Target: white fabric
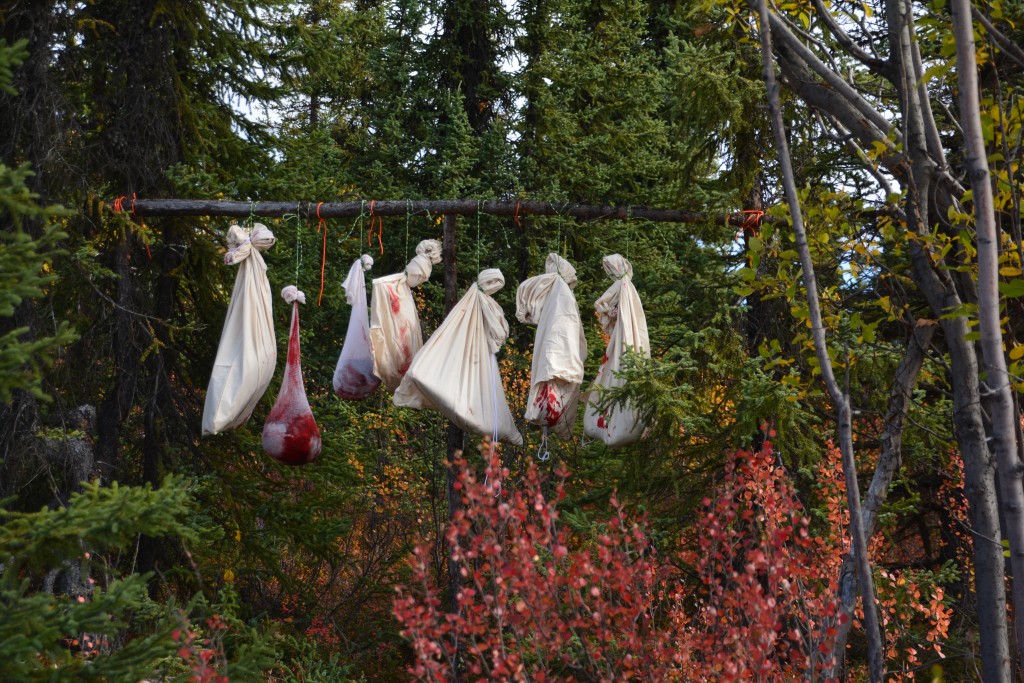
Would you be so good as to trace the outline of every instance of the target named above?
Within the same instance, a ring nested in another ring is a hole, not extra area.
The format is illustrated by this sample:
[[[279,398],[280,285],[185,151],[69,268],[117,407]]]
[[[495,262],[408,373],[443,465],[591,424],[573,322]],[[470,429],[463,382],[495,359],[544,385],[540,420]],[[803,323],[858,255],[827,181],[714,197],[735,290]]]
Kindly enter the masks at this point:
[[[441,259],[441,244],[436,240],[424,240],[416,248],[417,256],[412,259],[403,272],[373,280],[370,309],[370,338],[373,355],[373,371],[393,392],[397,389],[417,352],[423,345],[421,329],[411,288],[429,279],[432,269]]]
[[[549,428],[561,438],[570,438],[576,418],[587,348],[586,340],[577,303],[572,290],[576,284],[576,272],[572,265],[555,253],[550,253],[545,264],[545,273],[526,280],[518,287],[516,299],[517,306],[516,315],[520,322],[537,325],[531,370],[531,386],[525,413],[526,422]]]
[[[380,384],[380,379],[372,373],[374,364],[370,340],[370,332],[364,272],[369,270],[373,264],[373,259],[368,255],[362,255],[360,259],[354,261],[343,284],[348,302],[352,308],[350,319],[343,347],[339,356],[332,382],[335,393],[341,398],[349,400],[361,400],[372,394]]]
[[[260,253],[270,248],[276,242],[273,233],[262,224],[255,223],[250,235],[236,224],[229,228],[227,238],[228,251],[223,259],[226,265],[240,264],[231,298],[206,396],[202,425],[203,434],[214,434],[240,426],[246,421],[265,392],[274,374],[277,352],[273,323],[272,300],[266,265]]]
[[[603,390],[624,386],[625,380],[615,375],[621,371],[624,354],[627,348],[650,358],[648,329],[641,301],[632,281],[632,266],[622,255],[614,254],[603,258],[603,267],[614,282],[594,304],[602,328],[609,338],[602,363],[587,401],[584,418],[584,430],[587,435],[601,440],[610,447],[620,447],[634,443],[642,438],[645,429],[636,412],[629,403],[614,406],[607,414],[600,413],[596,407]]]
[[[498,269],[488,269],[481,272],[475,285],[470,288],[415,357],[394,396],[395,405],[419,409],[430,408],[440,411],[463,430],[520,445],[524,442],[517,429],[506,399],[497,363],[496,354],[508,336],[508,326],[500,306],[490,295],[504,287],[504,278]]]
[[[305,295],[292,284],[283,289],[281,295],[292,307],[292,312],[285,369],[279,394],[266,420],[262,434],[262,444],[266,453],[282,464],[297,466],[309,463],[319,456],[322,445],[321,435],[310,408],[304,388],[301,366],[299,303],[305,304]]]

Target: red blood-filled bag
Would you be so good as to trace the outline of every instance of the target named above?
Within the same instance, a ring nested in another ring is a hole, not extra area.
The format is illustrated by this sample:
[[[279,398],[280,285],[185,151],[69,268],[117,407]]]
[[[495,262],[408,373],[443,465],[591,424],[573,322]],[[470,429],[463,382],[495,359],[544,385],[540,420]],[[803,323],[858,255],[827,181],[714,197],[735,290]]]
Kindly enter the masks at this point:
[[[294,286],[287,286],[282,292],[282,297],[293,306],[285,372],[279,395],[266,421],[262,435],[262,442],[265,452],[280,463],[288,465],[301,465],[309,463],[320,454],[322,443],[319,429],[314,419],[305,393],[301,370],[298,302],[305,303],[305,295]]]
[[[333,387],[336,394],[341,398],[348,400],[362,400],[374,392],[382,381],[374,374],[374,358],[371,350],[369,316],[367,302],[364,271],[368,271],[373,265],[373,258],[364,254],[353,263],[346,279],[343,284],[348,302],[352,308],[351,315],[344,344],[337,363],[333,378]]]

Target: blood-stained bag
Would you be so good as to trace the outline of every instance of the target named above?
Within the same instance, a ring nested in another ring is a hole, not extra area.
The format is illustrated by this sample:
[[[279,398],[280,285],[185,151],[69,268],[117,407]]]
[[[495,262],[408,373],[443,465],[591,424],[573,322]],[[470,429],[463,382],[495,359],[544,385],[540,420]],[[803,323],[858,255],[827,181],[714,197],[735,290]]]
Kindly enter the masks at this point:
[[[491,296],[504,286],[504,279],[499,269],[488,269],[481,272],[476,283],[472,285],[415,357],[394,396],[394,405],[419,409],[428,408],[439,410],[461,429],[519,445],[523,443],[508,405],[499,371],[496,355],[508,336],[508,326],[500,306]]]
[[[525,413],[526,422],[550,429],[561,438],[570,438],[576,418],[587,348],[578,306],[573,291],[577,283],[576,272],[571,264],[554,252],[546,258],[545,273],[528,279],[518,287],[516,299],[516,315],[520,322],[537,326],[531,369],[531,386]]]
[[[250,234],[237,225],[231,225],[227,235],[228,250],[224,258],[225,265],[239,265],[205,400],[202,424],[202,434],[216,434],[244,424],[263,395],[273,377],[277,356],[270,285],[266,273],[267,267],[260,252],[268,250],[276,242],[273,233],[262,224],[255,223]]]
[[[397,389],[416,354],[423,345],[422,335],[415,302],[410,289],[429,279],[433,266],[441,262],[441,244],[436,240],[423,240],[416,249],[417,256],[412,259],[403,272],[379,278],[373,279],[370,309],[370,338],[374,361],[373,373],[393,391]]]
[[[611,447],[623,447],[642,439],[645,429],[636,411],[629,403],[616,405],[605,411],[598,410],[603,391],[623,386],[626,380],[616,375],[621,372],[624,356],[627,348],[650,358],[648,330],[642,304],[632,281],[632,268],[630,263],[618,253],[603,258],[604,271],[615,281],[594,304],[602,329],[609,338],[602,363],[587,401],[584,419],[585,434],[601,441]]]
[[[380,380],[374,373],[374,361],[371,347],[369,322],[364,271],[368,271],[373,265],[373,259],[368,255],[363,255],[353,263],[343,284],[348,302],[352,308],[351,315],[343,347],[340,354],[333,377],[333,387],[336,395],[347,400],[361,400],[373,393],[380,384]]]
[[[311,462],[320,454],[322,443],[319,429],[312,414],[304,388],[300,356],[299,320],[298,303],[305,303],[305,295],[294,286],[287,286],[282,292],[282,297],[292,305],[292,312],[286,366],[279,395],[267,418],[262,435],[262,442],[265,452],[280,463],[288,465],[302,465]]]

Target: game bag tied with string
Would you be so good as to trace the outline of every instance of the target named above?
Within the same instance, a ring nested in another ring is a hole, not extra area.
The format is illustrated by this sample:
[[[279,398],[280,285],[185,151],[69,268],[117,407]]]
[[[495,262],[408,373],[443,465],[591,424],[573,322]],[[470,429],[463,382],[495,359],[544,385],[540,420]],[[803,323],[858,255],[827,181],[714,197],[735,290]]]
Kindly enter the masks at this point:
[[[508,405],[498,367],[496,355],[508,336],[508,326],[500,305],[490,296],[504,287],[504,279],[499,269],[486,269],[480,273],[476,283],[472,285],[415,357],[393,398],[395,405],[420,409],[429,408],[438,410],[463,430],[519,445],[523,443]]]
[[[577,303],[573,291],[577,283],[576,271],[570,263],[557,254],[551,252],[546,259],[545,273],[528,279],[519,286],[516,297],[516,316],[520,322],[537,326],[531,370],[531,386],[524,419],[529,423],[548,428],[563,439],[570,438],[576,418],[587,348],[586,340]]]
[[[322,442],[319,429],[312,414],[304,388],[300,359],[299,310],[298,303],[305,303],[305,294],[291,285],[284,288],[281,294],[285,301],[292,304],[292,312],[286,365],[279,395],[267,418],[262,435],[262,442],[265,452],[280,463],[288,465],[301,465],[311,462],[320,454]]]
[[[380,384],[380,380],[374,373],[374,360],[371,348],[369,318],[367,302],[364,271],[369,271],[373,264],[373,258],[365,254],[354,261],[343,284],[348,302],[352,308],[351,315],[343,347],[340,354],[333,377],[333,389],[340,398],[348,400],[362,400],[374,392]]]
[[[436,240],[423,240],[416,248],[416,255],[408,264],[403,272],[379,278],[373,279],[370,309],[370,337],[374,363],[372,372],[393,391],[397,389],[416,354],[423,345],[422,335],[415,302],[411,289],[428,280],[432,271],[432,266],[441,262],[441,244]]]
[[[223,258],[226,265],[239,265],[206,396],[202,422],[202,434],[215,434],[243,425],[266,390],[274,374],[277,352],[273,321],[272,299],[266,265],[260,252],[268,250],[275,242],[274,234],[263,224],[255,223],[249,233],[237,225],[232,225],[227,232],[227,252]]]
[[[604,257],[602,262],[605,272],[615,281],[594,304],[602,329],[609,337],[603,360],[592,388],[587,399],[584,417],[584,430],[586,435],[602,441],[610,447],[621,447],[634,443],[642,438],[645,428],[636,411],[629,403],[616,405],[604,411],[597,409],[605,390],[624,386],[625,380],[617,376],[622,370],[623,359],[627,348],[650,358],[648,329],[641,301],[632,281],[632,268],[630,263],[618,253]]]

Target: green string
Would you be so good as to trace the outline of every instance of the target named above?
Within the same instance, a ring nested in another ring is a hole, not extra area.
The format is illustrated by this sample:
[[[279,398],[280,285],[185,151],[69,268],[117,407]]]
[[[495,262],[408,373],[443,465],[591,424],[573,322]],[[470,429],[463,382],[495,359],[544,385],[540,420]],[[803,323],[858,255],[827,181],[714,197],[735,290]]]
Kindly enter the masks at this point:
[[[407,209],[405,227],[405,240],[404,255],[407,260],[409,257],[409,237],[411,214],[411,200],[406,199]]]
[[[365,217],[364,208],[365,200],[360,199],[360,212],[354,222],[347,238],[355,231],[358,225],[358,232],[361,240],[364,215]]]
[[[481,205],[480,200],[477,200],[476,227],[476,271],[479,275],[480,269],[481,234],[480,214],[481,215],[480,209]]]
[[[295,218],[295,252],[296,256],[295,271],[295,278],[293,284],[298,288],[300,270],[302,261],[302,246],[301,237],[302,221],[297,207]]]
[[[245,222],[245,226],[247,231],[251,231],[256,215],[256,209],[257,203],[253,201],[250,201],[249,214]]]

